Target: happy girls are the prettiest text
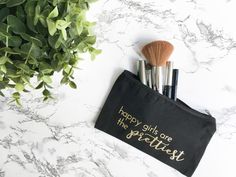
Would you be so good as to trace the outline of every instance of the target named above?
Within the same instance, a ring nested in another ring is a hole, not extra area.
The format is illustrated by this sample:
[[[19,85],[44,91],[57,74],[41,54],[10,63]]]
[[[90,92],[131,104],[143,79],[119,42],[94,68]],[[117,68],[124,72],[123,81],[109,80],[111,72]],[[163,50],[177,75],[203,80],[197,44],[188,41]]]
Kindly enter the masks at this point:
[[[146,143],[149,147],[161,153],[165,153],[169,158],[171,160],[179,162],[184,160],[184,158],[185,154],[183,150],[171,149],[170,147],[173,142],[173,138],[165,133],[163,132],[159,132],[158,126],[156,125],[145,124],[136,117],[131,114],[126,110],[124,106],[121,106],[118,112],[119,116],[117,121],[117,125],[125,130],[127,130],[126,139],[135,139],[140,142]]]

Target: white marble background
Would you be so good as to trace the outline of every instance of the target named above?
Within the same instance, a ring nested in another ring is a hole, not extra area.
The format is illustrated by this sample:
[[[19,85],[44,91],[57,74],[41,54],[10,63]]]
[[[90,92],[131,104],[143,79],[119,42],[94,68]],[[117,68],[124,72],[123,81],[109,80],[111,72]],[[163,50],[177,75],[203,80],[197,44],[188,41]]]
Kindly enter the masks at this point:
[[[178,97],[197,110],[210,113],[217,119],[217,131],[208,147],[204,156],[193,177],[236,177],[235,167],[236,151],[236,50],[236,35],[235,12],[236,0],[187,0],[181,1],[171,0],[167,1],[153,0],[100,0],[92,6],[88,18],[98,23],[95,29],[98,39],[98,45],[104,52],[94,61],[85,58],[79,65],[81,69],[76,72],[77,90],[72,90],[55,82],[55,100],[43,103],[40,95],[36,91],[22,97],[22,108],[7,104],[9,98],[0,98],[0,177],[132,177],[182,177],[180,173],[138,150],[102,132],[94,129],[94,123],[116,76],[124,69],[135,71],[135,62],[137,55],[135,51],[146,42],[157,39],[168,40],[175,45],[175,50],[171,58],[181,70]],[[55,76],[55,80],[59,80],[59,76]]]

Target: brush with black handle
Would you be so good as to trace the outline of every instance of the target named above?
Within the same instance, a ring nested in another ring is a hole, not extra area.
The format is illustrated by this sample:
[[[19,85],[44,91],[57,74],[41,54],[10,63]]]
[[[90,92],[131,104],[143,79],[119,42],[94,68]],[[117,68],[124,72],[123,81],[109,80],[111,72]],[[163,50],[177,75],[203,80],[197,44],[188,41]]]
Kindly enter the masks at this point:
[[[178,81],[179,73],[179,69],[173,69],[172,83],[171,98],[176,101],[177,99],[177,91]]]

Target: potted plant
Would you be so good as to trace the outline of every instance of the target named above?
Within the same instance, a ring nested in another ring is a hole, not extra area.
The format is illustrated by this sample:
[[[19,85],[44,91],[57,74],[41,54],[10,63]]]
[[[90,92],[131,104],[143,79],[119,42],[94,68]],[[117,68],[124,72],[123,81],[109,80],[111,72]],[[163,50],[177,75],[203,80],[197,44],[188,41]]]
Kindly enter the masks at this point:
[[[20,105],[20,96],[21,92],[27,92],[27,87],[31,87],[37,89],[41,89],[45,100],[52,97],[50,89],[53,87],[51,85],[52,81],[51,76],[56,72],[62,73],[61,84],[67,84],[73,88],[77,87],[73,79],[73,72],[77,65],[79,58],[78,54],[89,52],[93,58],[101,51],[94,48],[96,38],[91,32],[91,27],[95,24],[86,20],[86,12],[88,11],[91,0],[1,0],[0,3],[0,95],[4,96],[4,90],[11,88],[15,90],[12,96],[13,100]],[[32,85],[31,80],[33,77],[37,77],[38,85]]]

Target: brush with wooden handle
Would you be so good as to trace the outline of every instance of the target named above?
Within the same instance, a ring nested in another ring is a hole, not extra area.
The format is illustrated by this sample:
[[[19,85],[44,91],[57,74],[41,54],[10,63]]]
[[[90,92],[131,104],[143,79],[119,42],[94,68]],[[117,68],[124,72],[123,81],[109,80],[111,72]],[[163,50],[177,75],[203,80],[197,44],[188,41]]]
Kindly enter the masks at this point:
[[[174,48],[172,44],[166,41],[155,41],[148,44],[143,47],[142,52],[145,57],[152,66],[152,78],[155,78],[152,82],[153,85],[152,88],[158,90],[162,95],[163,91],[163,77],[162,70],[170,56]]]

